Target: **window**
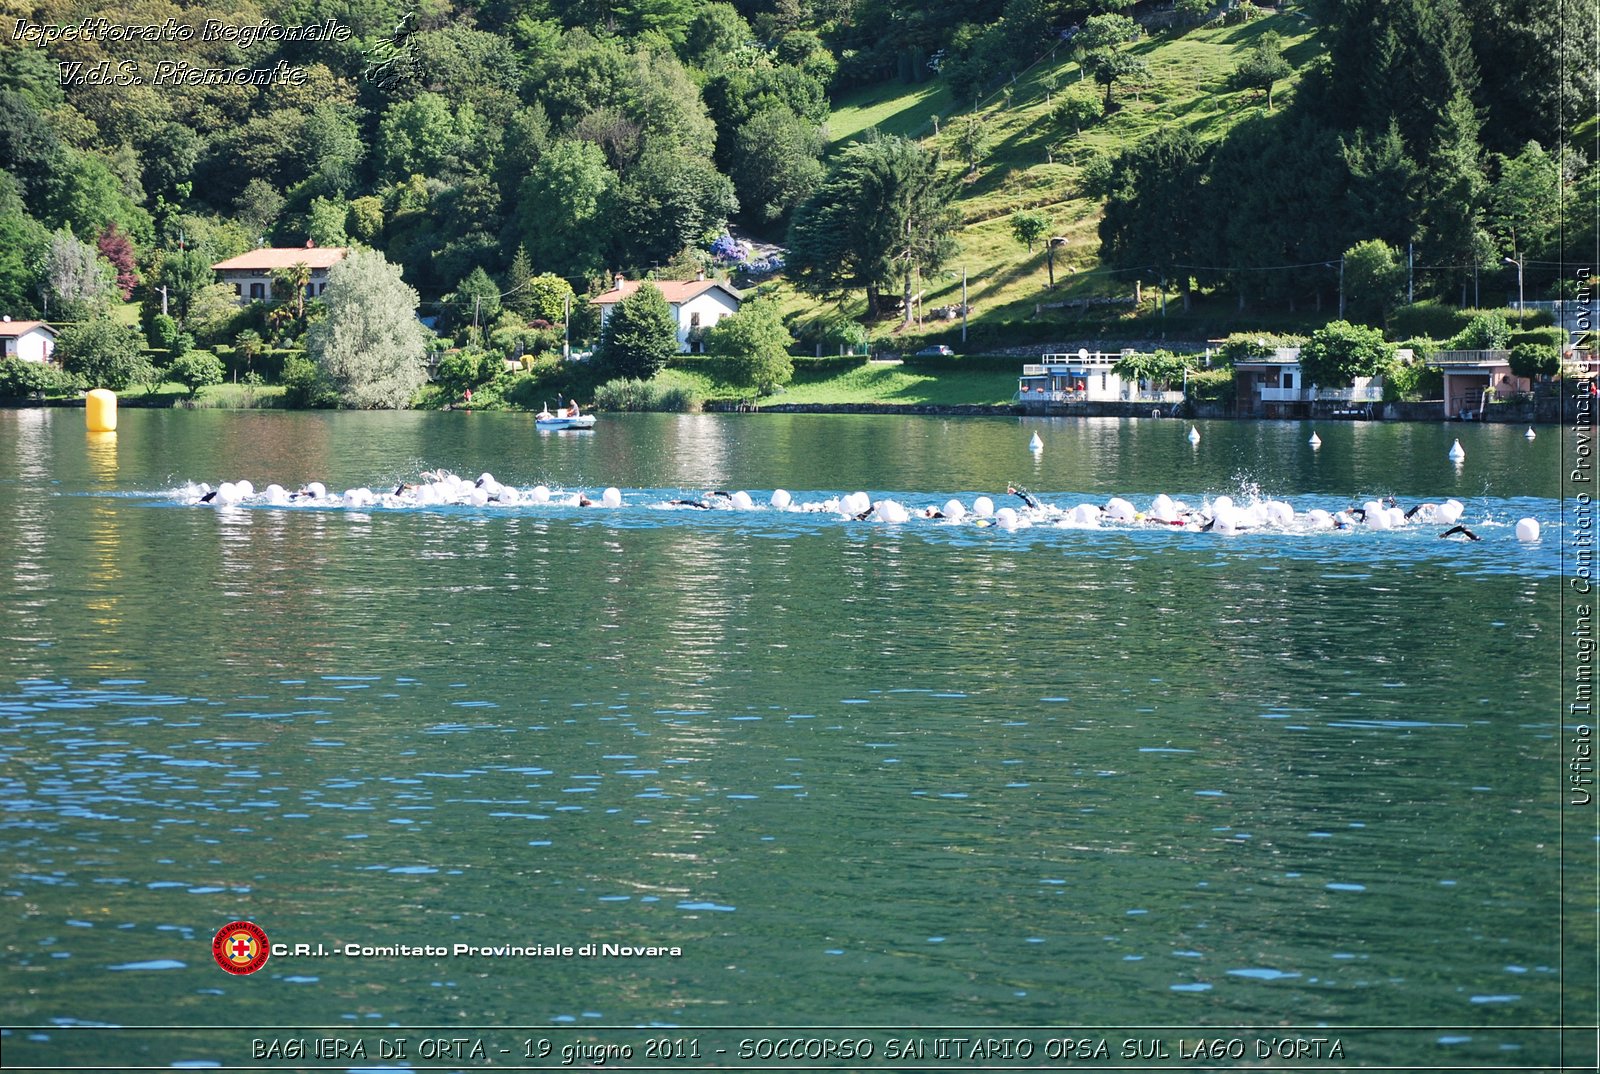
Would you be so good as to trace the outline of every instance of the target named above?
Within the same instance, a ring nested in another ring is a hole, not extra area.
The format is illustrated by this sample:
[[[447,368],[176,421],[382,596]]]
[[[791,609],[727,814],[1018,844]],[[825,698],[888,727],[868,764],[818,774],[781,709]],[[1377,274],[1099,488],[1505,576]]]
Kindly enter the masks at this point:
[[[233,285],[236,297],[243,297],[243,289],[242,284],[236,283]]]
[[[322,282],[317,285],[317,294],[319,295],[324,294],[327,286],[327,282]]]
[[[701,315],[698,311],[691,314],[690,323],[690,328],[697,328],[701,326]]]
[[[264,299],[265,295],[264,284],[257,282],[250,284],[250,298],[253,300],[259,300]]]
[[[1292,372],[1285,372],[1283,375],[1283,389],[1293,390],[1294,386],[1295,374]]]

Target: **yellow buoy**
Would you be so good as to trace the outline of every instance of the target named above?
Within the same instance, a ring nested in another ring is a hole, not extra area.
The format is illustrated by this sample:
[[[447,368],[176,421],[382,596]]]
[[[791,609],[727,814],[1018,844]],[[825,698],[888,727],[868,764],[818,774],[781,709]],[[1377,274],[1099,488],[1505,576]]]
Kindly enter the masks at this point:
[[[117,397],[115,392],[107,389],[93,389],[86,394],[86,419],[87,427],[90,432],[111,432],[117,429]]]

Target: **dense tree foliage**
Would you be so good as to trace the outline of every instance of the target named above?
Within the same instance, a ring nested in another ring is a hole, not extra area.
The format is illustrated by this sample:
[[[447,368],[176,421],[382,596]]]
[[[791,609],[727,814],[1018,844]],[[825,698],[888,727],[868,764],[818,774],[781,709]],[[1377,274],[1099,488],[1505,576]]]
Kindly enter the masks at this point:
[[[0,309],[14,316],[74,314],[97,303],[78,285],[111,266],[117,292],[141,302],[147,323],[165,295],[172,316],[204,344],[246,328],[208,266],[257,245],[363,245],[381,251],[432,304],[479,272],[500,282],[514,314],[553,320],[519,285],[547,273],[591,294],[611,272],[666,271],[732,221],[771,241],[794,234],[793,275],[814,295],[863,291],[878,315],[884,291],[935,270],[951,250],[952,219],[935,157],[872,138],[826,155],[830,93],[869,82],[943,80],[952,104],[941,146],[972,168],[984,159],[986,124],[1017,95],[1081,75],[1051,116],[1056,139],[1081,133],[1146,78],[1144,34],[1167,38],[1163,10],[1127,0],[407,0],[278,0],[262,6],[141,0],[131,7],[80,6],[113,22],[304,26],[329,18],[351,31],[347,41],[85,40],[7,49],[0,67]],[[1202,122],[1102,156],[1041,141],[1040,157],[1079,168],[1078,193],[1106,199],[1103,260],[1122,275],[1220,291],[1244,306],[1335,302],[1341,253],[1370,239],[1415,263],[1418,292],[1459,301],[1465,287],[1515,280],[1502,257],[1524,261],[1530,294],[1545,295],[1561,260],[1593,249],[1595,215],[1559,210],[1600,198],[1600,167],[1572,149],[1596,100],[1595,25],[1558,0],[1306,0],[1292,16],[1315,36],[1287,52],[1273,33],[1239,26],[1231,76],[1208,83],[1208,91],[1264,94],[1267,108],[1243,124]],[[285,63],[302,78],[266,86],[200,79],[160,85],[63,83],[61,63],[134,62],[147,78],[159,62],[263,71]],[[305,327],[298,299],[293,316],[250,328],[292,338]],[[97,254],[67,276],[62,234]],[[1205,0],[1181,0],[1179,18],[1197,22],[1218,14]],[[62,21],[64,9],[22,7],[14,15]],[[996,153],[1018,150],[995,134]]]
[[[105,388],[122,392],[132,384],[148,381],[149,362],[140,353],[140,339],[134,330],[115,323],[107,316],[101,315],[69,326],[60,333],[54,357],[66,372],[75,376],[87,388]]]
[[[603,329],[601,347],[595,359],[604,376],[611,378],[629,378],[648,379],[664,368],[668,360],[679,352],[677,320],[660,289],[647,281],[616,305],[607,317]]]
[[[1307,378],[1314,384],[1330,388],[1348,386],[1356,377],[1371,377],[1382,373],[1394,360],[1395,345],[1385,342],[1381,330],[1343,321],[1333,321],[1313,334],[1301,347],[1300,364]]]
[[[408,406],[424,380],[425,329],[416,318],[417,293],[401,279],[401,271],[379,252],[356,250],[328,271],[327,315],[309,328],[306,344],[307,354],[316,366],[321,381],[336,393],[342,405],[357,409],[400,409]]]
[[[905,299],[910,299],[914,275],[936,272],[955,251],[956,216],[951,206],[955,188],[939,174],[935,159],[915,143],[896,137],[882,137],[849,147],[818,192],[797,209],[790,236],[789,273],[801,289],[820,296],[837,296],[860,288],[866,295],[869,316],[876,316],[882,308],[882,293],[899,276],[903,282]]]
[[[708,334],[707,353],[721,359],[726,377],[731,383],[755,389],[758,394],[767,394],[789,381],[794,370],[789,354],[793,339],[776,307],[768,301],[756,300],[746,304],[736,313],[719,321]]]

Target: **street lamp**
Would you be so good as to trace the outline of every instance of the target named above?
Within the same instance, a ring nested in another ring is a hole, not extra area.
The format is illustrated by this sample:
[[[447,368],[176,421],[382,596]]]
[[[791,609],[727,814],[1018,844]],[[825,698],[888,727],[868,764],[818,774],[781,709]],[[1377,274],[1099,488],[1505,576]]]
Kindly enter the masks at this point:
[[[1524,311],[1524,270],[1525,254],[1516,258],[1504,257],[1504,263],[1515,265],[1518,271],[1518,282],[1519,294],[1518,307],[1519,317]]]

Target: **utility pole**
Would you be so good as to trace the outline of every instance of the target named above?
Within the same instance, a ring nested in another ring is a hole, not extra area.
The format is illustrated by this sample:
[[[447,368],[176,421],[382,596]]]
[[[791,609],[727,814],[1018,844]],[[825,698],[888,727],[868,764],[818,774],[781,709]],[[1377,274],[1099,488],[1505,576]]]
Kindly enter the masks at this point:
[[[570,359],[570,308],[571,296],[566,294],[563,298],[564,312],[564,327],[563,360]]]
[[[1408,242],[1408,287],[1407,298],[1408,304],[1414,303],[1414,242]]]
[[[168,287],[164,283],[159,289],[162,300],[162,316],[168,315]]]
[[[1345,295],[1344,282],[1345,258],[1342,254],[1339,265],[1339,299],[1338,320],[1345,320]]]

